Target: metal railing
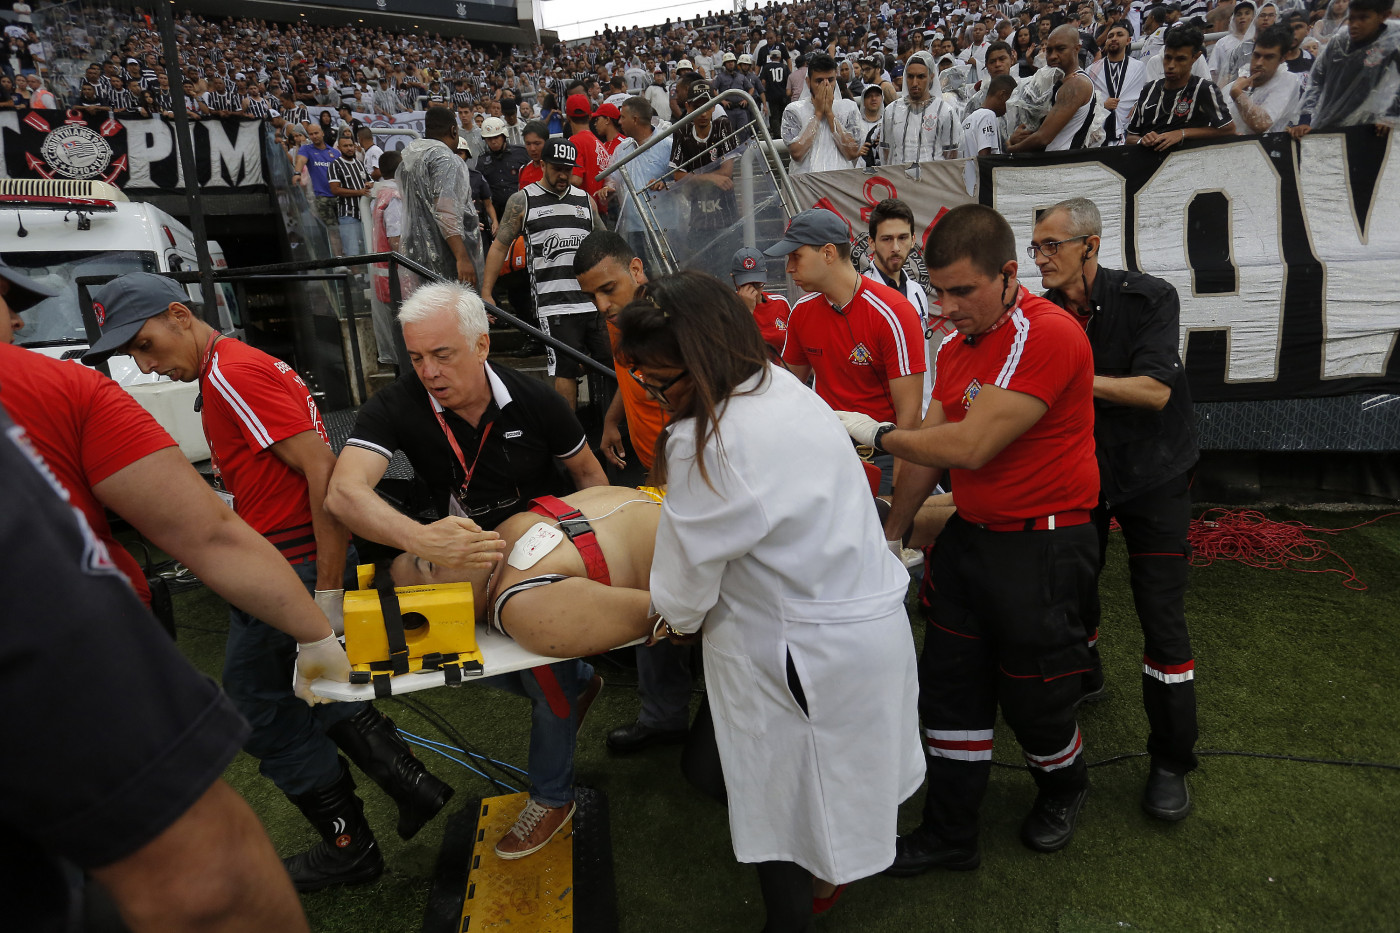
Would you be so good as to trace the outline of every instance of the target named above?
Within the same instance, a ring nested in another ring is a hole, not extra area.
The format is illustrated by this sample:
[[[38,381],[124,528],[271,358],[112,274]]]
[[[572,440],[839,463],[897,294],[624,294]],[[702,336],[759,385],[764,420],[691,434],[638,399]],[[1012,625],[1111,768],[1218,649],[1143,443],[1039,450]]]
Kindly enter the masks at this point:
[[[357,315],[352,290],[353,273],[344,270],[349,267],[384,262],[388,264],[388,280],[391,308],[397,308],[404,298],[398,271],[405,268],[430,283],[447,283],[447,278],[396,252],[380,252],[353,256],[311,259],[258,266],[218,270],[213,273],[215,281],[234,283],[299,283],[325,281],[339,283],[343,299],[342,311],[348,326],[352,368],[360,402],[369,395],[356,322],[364,315]],[[488,314],[505,324],[546,344],[554,350],[582,364],[592,377],[601,377],[616,384],[615,370],[483,298]],[[92,307],[91,289],[111,281],[116,275],[94,275],[76,277],[80,310],[89,341],[94,344],[101,334]],[[291,321],[296,341],[305,348],[316,342],[310,326],[310,314],[294,314]],[[193,270],[160,274],[186,285],[200,282],[199,273]],[[396,349],[400,367],[407,368],[411,363]]]

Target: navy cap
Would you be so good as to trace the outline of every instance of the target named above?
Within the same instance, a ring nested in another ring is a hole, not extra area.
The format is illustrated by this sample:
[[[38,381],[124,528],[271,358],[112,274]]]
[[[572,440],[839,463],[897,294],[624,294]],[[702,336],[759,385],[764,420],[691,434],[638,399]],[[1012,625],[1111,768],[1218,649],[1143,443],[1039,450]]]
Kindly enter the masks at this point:
[[[746,247],[737,251],[733,258],[731,266],[731,276],[736,286],[754,283],[759,284],[766,284],[766,260],[760,251],[751,247]]]
[[[9,287],[4,297],[4,301],[14,314],[20,314],[47,298],[54,297],[59,293],[46,286],[42,285],[20,274],[0,259],[0,278],[9,283]]]
[[[165,312],[173,302],[187,304],[191,301],[184,288],[173,280],[156,274],[141,272],[120,276],[93,293],[93,309],[102,337],[81,357],[85,364],[94,365],[108,358],[132,340],[149,319]]]
[[[546,163],[558,165],[576,166],[578,160],[576,147],[569,140],[562,138],[552,138],[547,141],[541,157],[542,161]]]
[[[782,240],[763,251],[764,255],[775,258],[785,256],[804,245],[819,247],[826,244],[850,243],[850,232],[846,221],[832,211],[822,208],[813,208],[800,212],[789,224]]]

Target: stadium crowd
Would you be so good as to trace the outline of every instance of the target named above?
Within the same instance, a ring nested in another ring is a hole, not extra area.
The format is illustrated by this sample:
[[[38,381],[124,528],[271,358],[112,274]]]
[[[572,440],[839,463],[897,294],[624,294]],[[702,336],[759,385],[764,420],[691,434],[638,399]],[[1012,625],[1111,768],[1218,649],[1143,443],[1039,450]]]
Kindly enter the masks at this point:
[[[54,18],[26,10],[5,27],[8,54],[0,58],[0,108],[69,106],[130,116],[171,116],[179,105],[193,118],[245,116],[310,130],[310,107],[333,107],[335,128],[440,104],[453,106],[467,129],[495,115],[514,129],[537,117],[558,134],[566,128],[565,101],[580,89],[592,108],[643,95],[663,120],[682,115],[686,75],[699,75],[717,91],[742,87],[761,104],[776,136],[786,107],[801,100],[811,56],[826,54],[836,62],[837,122],[866,162],[1112,144],[1147,135],[1159,148],[1181,141],[1179,130],[1246,134],[1302,126],[1330,127],[1397,118],[1397,33],[1384,27],[1390,6],[1369,0],[1265,0],[1103,3],[1092,0],[965,0],[959,4],[812,2],[717,14],[645,28],[604,29],[586,41],[521,49],[383,28],[275,23],[245,18],[212,21],[187,12],[177,21],[182,66],[168,70],[149,19],[113,8],[64,5]],[[913,113],[924,113],[922,132],[911,131]],[[1142,133],[1129,132],[1137,110]],[[911,60],[923,70],[906,74]]]

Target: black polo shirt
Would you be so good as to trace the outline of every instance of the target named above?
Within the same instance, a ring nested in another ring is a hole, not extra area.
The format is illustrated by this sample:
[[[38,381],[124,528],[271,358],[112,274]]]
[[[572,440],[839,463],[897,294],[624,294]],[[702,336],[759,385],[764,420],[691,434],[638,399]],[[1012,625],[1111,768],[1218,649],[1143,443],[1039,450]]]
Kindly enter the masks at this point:
[[[1089,319],[1078,316],[1062,292],[1051,290],[1044,297],[1070,311],[1085,327],[1093,352],[1095,374],[1114,377],[1149,376],[1170,387],[1170,398],[1162,411],[1111,403],[1095,397],[1095,436],[1102,499],[1110,505],[1121,503],[1179,476],[1195,464],[1199,457],[1194,411],[1179,352],[1179,298],[1174,287],[1162,279],[1142,273],[1100,268],[1091,290]]]
[[[369,399],[361,409],[347,444],[373,451],[389,459],[396,449],[403,452],[426,489],[438,518],[449,514],[449,496],[461,490],[465,474],[434,413],[440,410],[469,467],[476,464],[462,504],[467,514],[483,528],[490,528],[519,511],[535,496],[573,491],[558,464],[586,448],[585,431],[563,398],[545,382],[487,361],[486,370],[493,397],[476,428],[451,411],[442,409],[411,370]],[[483,444],[482,432],[490,427]]]

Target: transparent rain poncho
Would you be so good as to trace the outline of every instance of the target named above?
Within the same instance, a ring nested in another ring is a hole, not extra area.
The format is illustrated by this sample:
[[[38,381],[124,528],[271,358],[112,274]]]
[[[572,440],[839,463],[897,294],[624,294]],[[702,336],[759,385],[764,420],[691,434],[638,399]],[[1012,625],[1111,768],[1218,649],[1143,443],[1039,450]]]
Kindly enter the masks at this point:
[[[1357,48],[1345,28],[1337,31],[1318,57],[1312,68],[1309,84],[1302,101],[1301,112],[1311,115],[1311,124],[1315,131],[1369,123],[1384,124],[1393,127],[1400,121],[1400,26],[1392,23],[1382,27],[1380,34],[1370,42]]]
[[[400,249],[409,258],[441,274],[450,281],[457,281],[456,259],[446,240],[453,235],[462,236],[480,281],[484,268],[478,216],[472,203],[467,166],[455,152],[439,140],[415,139],[401,150],[403,160],[396,176],[404,203],[404,218]]]

